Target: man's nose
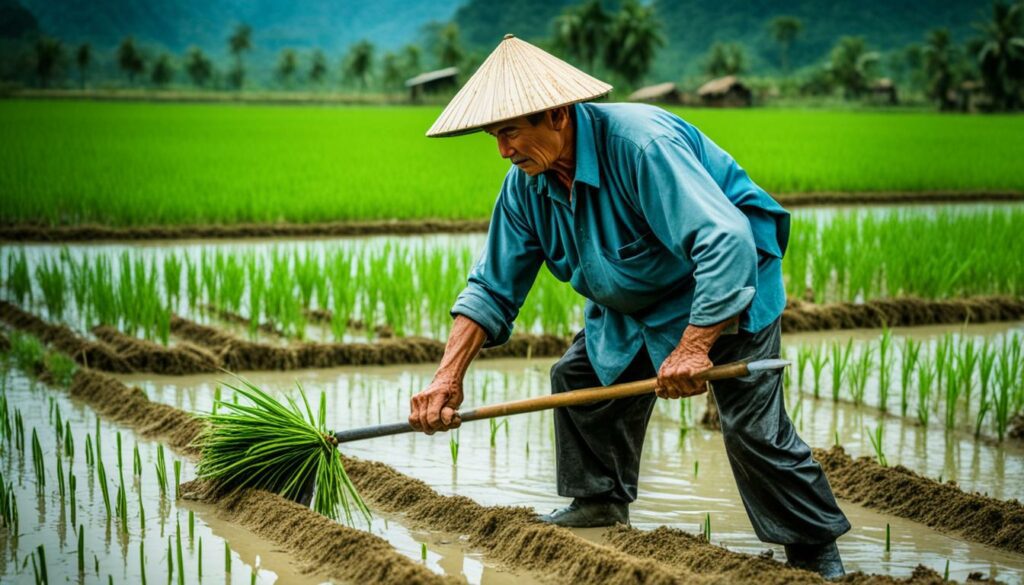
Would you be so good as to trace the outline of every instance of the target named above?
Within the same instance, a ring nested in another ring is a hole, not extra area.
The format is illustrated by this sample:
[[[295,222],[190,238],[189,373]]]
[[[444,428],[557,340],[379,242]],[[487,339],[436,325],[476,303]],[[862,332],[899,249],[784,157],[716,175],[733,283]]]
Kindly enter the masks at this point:
[[[507,138],[502,137],[498,137],[497,141],[499,152],[502,157],[507,159],[512,157],[515,151],[509,144]]]

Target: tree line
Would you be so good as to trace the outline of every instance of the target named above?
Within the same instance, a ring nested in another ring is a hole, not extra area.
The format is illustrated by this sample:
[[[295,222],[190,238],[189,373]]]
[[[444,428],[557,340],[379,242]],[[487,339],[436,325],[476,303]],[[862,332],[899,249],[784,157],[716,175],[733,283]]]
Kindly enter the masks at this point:
[[[777,82],[803,95],[819,96],[839,93],[851,101],[866,95],[884,70],[899,83],[917,89],[941,109],[953,108],[955,92],[967,81],[983,89],[995,110],[1016,110],[1024,106],[1024,0],[994,0],[989,18],[973,24],[977,34],[961,47],[946,28],[931,30],[921,42],[886,55],[869,47],[863,37],[841,37],[818,65],[791,72],[788,55],[804,30],[804,22],[793,16],[777,16],[765,24],[776,47],[781,78]],[[552,21],[550,36],[537,44],[590,72],[628,88],[637,86],[648,78],[658,51],[666,44],[654,6],[634,0],[623,0],[613,12],[600,0],[589,0],[567,8]],[[378,55],[378,49],[366,39],[353,44],[340,59],[334,76],[327,55],[318,48],[305,55],[290,47],[281,50],[273,67],[273,82],[282,89],[325,86],[330,78],[359,91],[374,90],[394,91],[426,67],[458,67],[465,75],[484,58],[464,46],[457,23],[431,23],[424,28],[426,52],[416,43]],[[192,47],[180,58],[165,52],[150,56],[129,36],[115,49],[115,63],[129,85],[165,88],[172,83],[186,81],[199,89],[215,87],[240,91],[247,86],[248,55],[254,47],[253,32],[249,25],[239,24],[225,41],[230,58],[223,72],[201,48]],[[95,52],[88,43],[66,48],[58,39],[42,36],[34,43],[34,73],[40,87],[71,78],[67,61],[72,61],[78,86],[88,85]],[[748,73],[748,59],[742,44],[713,42],[703,59],[703,71],[708,78]]]

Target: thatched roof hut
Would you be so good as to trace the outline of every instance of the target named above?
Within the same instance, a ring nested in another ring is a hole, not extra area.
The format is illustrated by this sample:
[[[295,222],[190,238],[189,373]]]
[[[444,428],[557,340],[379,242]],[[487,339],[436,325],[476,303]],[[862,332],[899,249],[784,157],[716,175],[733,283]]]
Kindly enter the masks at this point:
[[[890,105],[894,105],[898,104],[898,95],[895,85],[891,79],[883,77],[878,79],[871,84],[870,88],[872,101],[882,104]]]
[[[752,91],[734,75],[731,75],[712,80],[704,84],[698,89],[697,94],[702,104],[711,107],[748,107],[752,105]]]
[[[458,68],[454,67],[449,67],[443,69],[422,73],[406,81],[405,85],[410,91],[410,99],[415,100],[425,94],[437,93],[455,89],[457,85]]]
[[[668,103],[675,104],[682,103],[683,97],[676,84],[672,82],[666,82],[641,88],[633,92],[628,98],[629,101],[642,102],[649,102]]]

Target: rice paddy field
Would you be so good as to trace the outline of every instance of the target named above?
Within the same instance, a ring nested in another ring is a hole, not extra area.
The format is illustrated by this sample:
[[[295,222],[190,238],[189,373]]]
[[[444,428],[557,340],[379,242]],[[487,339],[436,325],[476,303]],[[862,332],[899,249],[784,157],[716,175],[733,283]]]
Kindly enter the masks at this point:
[[[569,530],[539,524],[533,515],[568,503],[556,494],[553,415],[546,411],[469,423],[451,433],[397,435],[341,444],[339,460],[370,512],[329,515],[259,488],[225,493],[200,475],[210,456],[200,448],[211,415],[249,406],[235,373],[286,405],[291,400],[331,432],[407,420],[410,397],[430,383],[452,323],[449,311],[484,243],[483,227],[426,229],[416,236],[388,232],[391,221],[486,220],[506,166],[487,136],[431,141],[422,136],[438,110],[426,107],[290,107],[0,100],[0,228],[42,226],[28,241],[9,237],[0,248],[0,582],[149,583],[822,583],[814,574],[787,567],[784,547],[758,541],[736,489],[713,405],[706,397],[657,402],[648,428],[631,526]],[[854,528],[837,541],[852,583],[1024,582],[1024,214],[1020,201],[978,201],[970,195],[1024,193],[1024,119],[1019,117],[779,110],[678,110],[729,151],[773,194],[817,193],[819,205],[796,208],[783,272],[789,303],[782,317],[786,410],[811,447]],[[483,351],[465,378],[465,408],[549,394],[551,368],[583,325],[583,298],[542,268],[506,345]],[[370,236],[200,238],[195,226],[346,224],[384,219]],[[89,239],[96,227],[138,228],[131,240]],[[828,204],[835,194],[889,195],[853,205]],[[944,192],[952,202],[910,205],[897,199]],[[62,242],[60,226],[85,228]]]

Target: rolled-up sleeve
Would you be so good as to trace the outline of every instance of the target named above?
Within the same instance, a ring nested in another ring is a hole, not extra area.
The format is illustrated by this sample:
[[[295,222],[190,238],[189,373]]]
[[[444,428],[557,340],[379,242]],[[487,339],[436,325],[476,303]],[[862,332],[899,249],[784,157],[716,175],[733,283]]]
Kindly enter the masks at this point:
[[[470,272],[467,286],[459,295],[451,311],[452,316],[462,315],[471,319],[484,329],[488,338],[484,347],[499,345],[507,341],[512,332],[512,324],[535,280],[543,259],[535,232],[527,223],[516,200],[522,181],[516,176],[517,170],[513,168],[506,177],[491,218],[485,248]]]
[[[757,253],[749,222],[740,210],[731,203],[711,176],[689,144],[683,138],[661,137],[644,146],[636,158],[637,194],[641,210],[656,237],[673,253],[693,265],[694,293],[689,322],[699,326],[710,326],[740,314],[749,307],[755,295],[757,280]]]

